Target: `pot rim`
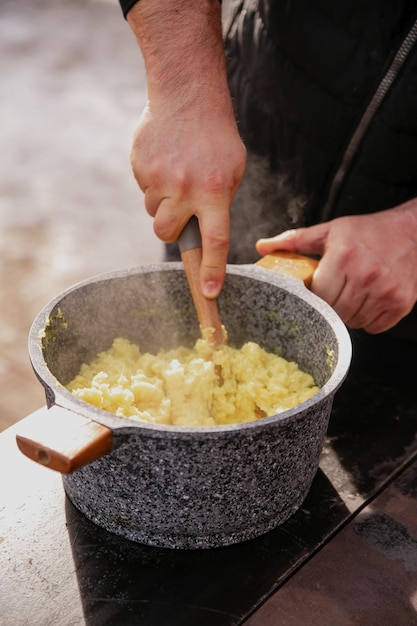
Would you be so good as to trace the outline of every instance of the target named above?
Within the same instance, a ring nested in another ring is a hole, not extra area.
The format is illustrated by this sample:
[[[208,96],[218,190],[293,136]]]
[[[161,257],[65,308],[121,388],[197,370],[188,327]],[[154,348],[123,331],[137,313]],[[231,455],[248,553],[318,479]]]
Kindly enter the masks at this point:
[[[101,273],[76,283],[53,298],[43,307],[34,320],[30,329],[28,339],[29,356],[35,373],[45,388],[47,395],[53,395],[50,404],[56,404],[120,432],[134,429],[159,436],[170,433],[174,436],[194,436],[198,434],[214,437],[228,432],[232,433],[237,430],[255,430],[296,418],[302,412],[332,397],[343,382],[347,375],[352,357],[352,345],[349,333],[345,325],[335,311],[323,300],[307,289],[302,281],[251,264],[227,265],[227,274],[247,277],[282,288],[306,302],[320,313],[332,328],[338,342],[338,356],[336,366],[330,377],[314,396],[293,408],[275,415],[248,422],[206,427],[184,427],[143,422],[121,417],[93,406],[77,398],[62,385],[49,369],[45,361],[42,350],[42,335],[51,312],[69,294],[89,284],[133,275],[160,272],[184,271],[181,262],[164,262],[137,266]]]

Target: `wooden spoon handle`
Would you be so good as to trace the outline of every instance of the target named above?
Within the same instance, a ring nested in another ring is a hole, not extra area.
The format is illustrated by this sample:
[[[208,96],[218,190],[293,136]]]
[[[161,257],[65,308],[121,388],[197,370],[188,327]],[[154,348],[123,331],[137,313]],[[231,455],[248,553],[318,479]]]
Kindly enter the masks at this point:
[[[307,256],[285,251],[279,251],[266,255],[257,261],[255,265],[302,280],[307,287],[310,287],[314,272],[318,265],[318,261]]]
[[[202,258],[202,249],[201,238],[197,219],[194,215],[187,224],[182,232],[178,241],[185,273],[187,278],[193,300],[195,306],[201,329],[213,328],[214,332],[212,337],[214,345],[222,345],[226,343],[225,335],[220,318],[216,299],[208,299],[202,293],[200,277],[200,269]]]
[[[37,419],[23,432],[16,435],[17,444],[21,452],[28,457],[38,463],[62,473],[69,473],[93,461],[110,452],[112,448],[112,430],[98,423],[56,405],[49,409],[45,408],[37,413]]]

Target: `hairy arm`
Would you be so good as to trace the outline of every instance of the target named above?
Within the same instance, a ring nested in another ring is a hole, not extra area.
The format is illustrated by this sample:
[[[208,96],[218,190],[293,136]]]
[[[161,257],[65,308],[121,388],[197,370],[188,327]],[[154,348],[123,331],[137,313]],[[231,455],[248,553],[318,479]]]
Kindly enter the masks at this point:
[[[229,242],[229,208],[244,171],[246,154],[237,130],[227,81],[221,29],[220,5],[217,0],[166,0],[162,3],[152,0],[140,0],[128,13],[127,20],[136,37],[144,58],[147,75],[148,103],[142,114],[133,142],[131,160],[135,177],[145,196],[145,208],[154,218],[154,231],[164,242],[175,241],[191,215],[197,215],[200,224],[203,246],[203,258],[201,272],[203,291],[207,297],[217,297],[223,283]]]

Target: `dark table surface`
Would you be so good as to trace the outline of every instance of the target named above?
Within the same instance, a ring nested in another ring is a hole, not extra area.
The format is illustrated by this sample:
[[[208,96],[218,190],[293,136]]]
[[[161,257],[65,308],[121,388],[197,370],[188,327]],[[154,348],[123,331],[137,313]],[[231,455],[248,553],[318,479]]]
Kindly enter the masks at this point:
[[[98,528],[75,509],[64,494],[60,475],[29,461],[16,449],[15,436],[21,423],[0,434],[0,491],[0,623],[5,626],[87,625],[232,626],[245,623],[260,626],[272,624],[335,626],[362,623],[369,625],[383,624],[380,606],[395,606],[396,615],[385,624],[417,624],[417,601],[411,592],[417,593],[417,413],[416,346],[398,340],[354,334],[354,360],[348,378],[336,396],[320,467],[308,496],[300,510],[282,526],[257,539],[238,545],[206,551],[184,551],[153,548],[130,542]],[[365,560],[366,549],[378,552]],[[26,423],[36,419],[36,413],[25,418]],[[364,578],[364,558],[368,569]]]

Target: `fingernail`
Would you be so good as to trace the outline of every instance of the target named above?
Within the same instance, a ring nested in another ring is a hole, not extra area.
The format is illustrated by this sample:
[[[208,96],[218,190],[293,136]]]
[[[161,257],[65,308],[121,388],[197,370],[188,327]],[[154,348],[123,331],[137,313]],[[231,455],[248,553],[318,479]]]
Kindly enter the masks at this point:
[[[203,291],[203,295],[208,298],[213,298],[217,297],[219,292],[218,285],[215,281],[209,281],[204,284]]]

